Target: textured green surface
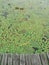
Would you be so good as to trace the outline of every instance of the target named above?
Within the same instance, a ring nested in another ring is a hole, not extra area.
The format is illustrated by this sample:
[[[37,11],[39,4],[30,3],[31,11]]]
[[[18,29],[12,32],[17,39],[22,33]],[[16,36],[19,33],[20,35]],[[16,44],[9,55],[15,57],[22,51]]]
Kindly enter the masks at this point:
[[[48,52],[49,50],[49,0],[0,0],[0,52],[5,53],[3,52],[7,52],[8,54],[8,52],[17,53],[35,53]]]

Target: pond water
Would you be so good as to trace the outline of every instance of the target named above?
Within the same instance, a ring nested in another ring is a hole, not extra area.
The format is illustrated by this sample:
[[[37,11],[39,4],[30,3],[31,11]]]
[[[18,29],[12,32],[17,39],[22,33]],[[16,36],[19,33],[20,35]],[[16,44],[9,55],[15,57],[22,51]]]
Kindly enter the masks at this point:
[[[2,53],[6,52],[10,52],[11,54],[11,52],[14,53],[35,53],[48,52],[49,50],[49,0],[0,0],[0,52],[4,52]]]

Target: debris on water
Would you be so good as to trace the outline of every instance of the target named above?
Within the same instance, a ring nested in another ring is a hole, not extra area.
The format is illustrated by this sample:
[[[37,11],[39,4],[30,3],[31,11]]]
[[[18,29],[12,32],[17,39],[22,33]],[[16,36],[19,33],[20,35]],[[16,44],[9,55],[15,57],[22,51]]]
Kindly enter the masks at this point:
[[[15,10],[18,10],[19,8],[20,7],[15,7]]]
[[[10,3],[8,3],[8,6],[11,8],[12,7]]]
[[[36,47],[32,47],[35,51],[39,49]]]
[[[16,7],[15,6],[15,10],[24,10],[24,8]]]
[[[24,8],[20,8],[20,10],[24,10]]]

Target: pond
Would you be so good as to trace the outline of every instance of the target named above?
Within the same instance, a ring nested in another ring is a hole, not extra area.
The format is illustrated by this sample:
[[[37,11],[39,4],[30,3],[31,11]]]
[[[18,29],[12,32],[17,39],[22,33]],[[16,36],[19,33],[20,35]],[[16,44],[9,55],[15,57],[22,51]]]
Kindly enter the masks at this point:
[[[35,53],[48,52],[49,50],[49,0],[0,0],[0,52],[5,53],[3,52],[8,53],[10,52],[11,53]]]

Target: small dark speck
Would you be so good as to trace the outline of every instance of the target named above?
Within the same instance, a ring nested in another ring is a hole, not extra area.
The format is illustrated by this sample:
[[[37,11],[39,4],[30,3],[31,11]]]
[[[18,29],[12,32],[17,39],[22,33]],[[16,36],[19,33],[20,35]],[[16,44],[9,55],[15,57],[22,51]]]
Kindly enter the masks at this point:
[[[44,9],[46,9],[45,7]]]
[[[12,25],[11,23],[8,27],[9,30]]]
[[[7,50],[6,53],[9,53]]]
[[[42,40],[45,41],[46,41],[46,38],[43,37]]]
[[[36,47],[32,47],[35,51],[39,49]]]
[[[42,51],[44,51],[43,48]]]
[[[18,10],[19,8],[20,7],[15,7],[15,10]]]
[[[8,3],[9,6],[12,4]]]
[[[24,8],[20,8],[20,10],[24,10]]]
[[[47,40],[47,36],[45,34],[44,37],[41,39],[45,42]]]

